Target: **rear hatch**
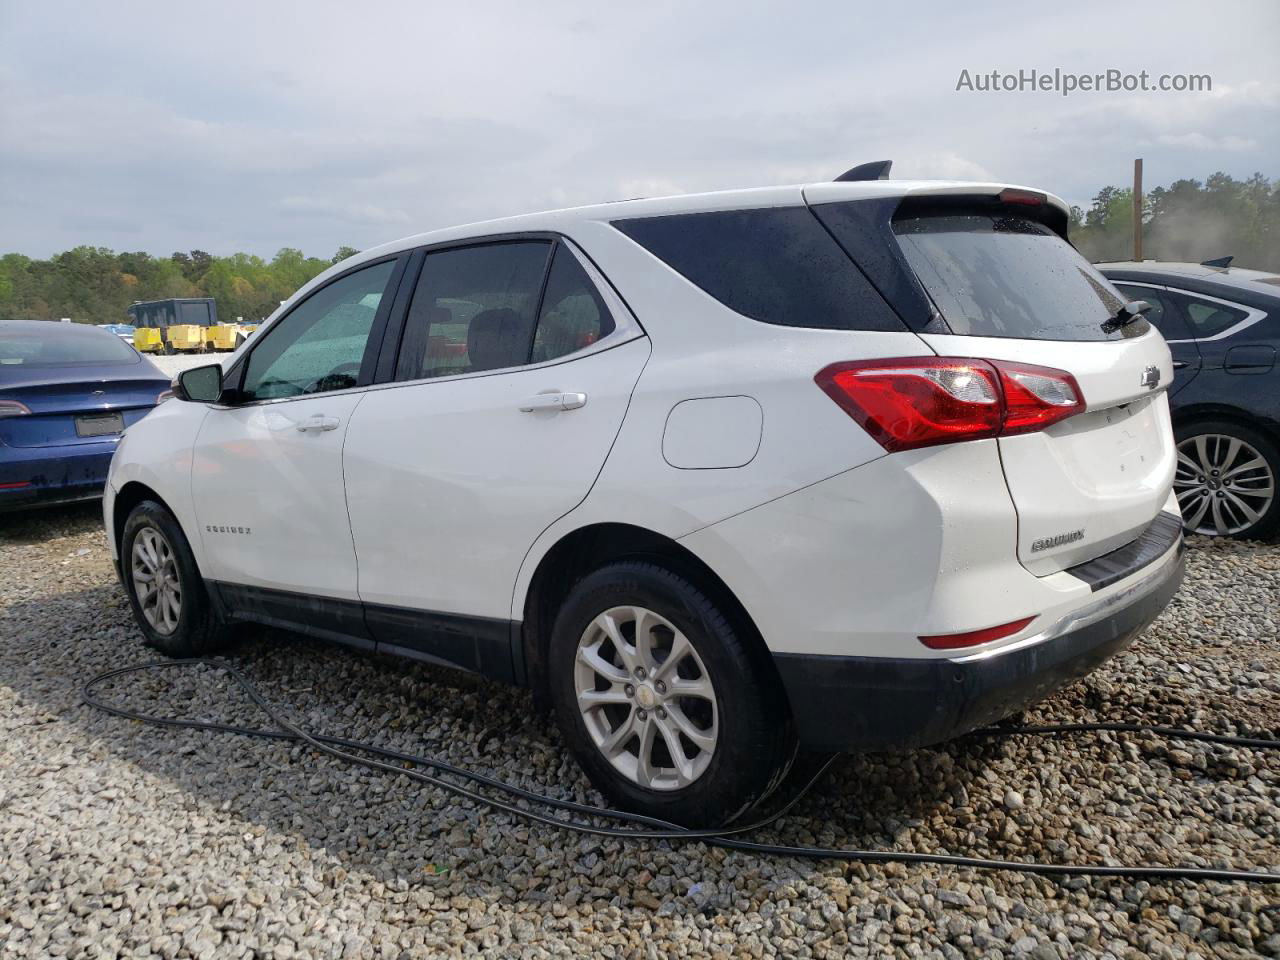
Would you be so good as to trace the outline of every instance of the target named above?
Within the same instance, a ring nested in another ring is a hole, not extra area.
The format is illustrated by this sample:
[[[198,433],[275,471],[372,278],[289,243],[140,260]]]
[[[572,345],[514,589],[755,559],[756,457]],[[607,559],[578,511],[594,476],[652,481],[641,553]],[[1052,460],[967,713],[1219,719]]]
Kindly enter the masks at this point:
[[[1005,476],[1018,514],[1018,557],[1036,575],[1046,575],[1104,554],[1136,538],[1159,513],[1171,490],[1176,457],[1165,390],[1172,380],[1171,354],[1161,335],[1141,318],[1122,327],[1112,323],[1125,298],[1044,221],[1020,206],[964,205],[953,200],[946,204],[904,203],[893,217],[892,227],[897,243],[938,314],[920,336],[939,355],[1011,361],[1064,370],[1076,379],[1086,410],[1039,431],[1000,437],[998,443]]]
[[[120,380],[97,380],[23,384],[0,388],[0,400],[16,402],[20,407],[6,406],[7,414],[0,416],[0,443],[13,447],[47,447],[95,442],[103,437],[116,436],[153,409],[161,392],[167,389],[167,383],[162,380],[140,378]]]

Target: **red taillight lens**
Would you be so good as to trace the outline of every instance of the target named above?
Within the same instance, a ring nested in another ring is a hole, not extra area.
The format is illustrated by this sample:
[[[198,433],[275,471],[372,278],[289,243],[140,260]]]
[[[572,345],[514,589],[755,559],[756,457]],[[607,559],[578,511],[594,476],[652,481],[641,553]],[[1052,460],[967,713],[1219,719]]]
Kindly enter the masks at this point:
[[[815,379],[821,388],[889,452],[963,440],[997,436],[1002,416],[999,387],[995,370],[985,361],[928,357],[853,362],[833,365],[821,370]]]
[[[916,357],[840,363],[825,368],[814,377],[820,387],[890,453],[946,443],[1036,431],[1085,409],[1077,381],[1065,371],[1025,364],[968,358]]]
[[[1006,410],[1002,436],[1035,431],[1083,411],[1085,407],[1079,385],[1071,374],[1056,369],[999,360],[996,365],[1000,372]]]
[[[1013,635],[1028,626],[1036,617],[1032,616],[1001,625],[968,632],[943,635],[920,636],[919,640],[926,646],[932,649],[956,649],[975,646]]]

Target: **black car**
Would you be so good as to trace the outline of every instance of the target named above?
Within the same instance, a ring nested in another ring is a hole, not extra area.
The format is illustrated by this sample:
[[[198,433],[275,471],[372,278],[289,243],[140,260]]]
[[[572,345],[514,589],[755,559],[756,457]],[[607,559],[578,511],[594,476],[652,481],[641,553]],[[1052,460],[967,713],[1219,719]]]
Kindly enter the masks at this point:
[[[1179,456],[1175,487],[1187,530],[1207,535],[1270,540],[1280,529],[1280,511],[1275,494],[1280,468],[1280,370],[1277,366],[1277,349],[1280,345],[1280,275],[1230,266],[1230,257],[1198,264],[1154,261],[1098,264],[1098,268],[1129,298],[1150,303],[1147,319],[1161,330],[1173,354],[1175,377],[1169,395]]]

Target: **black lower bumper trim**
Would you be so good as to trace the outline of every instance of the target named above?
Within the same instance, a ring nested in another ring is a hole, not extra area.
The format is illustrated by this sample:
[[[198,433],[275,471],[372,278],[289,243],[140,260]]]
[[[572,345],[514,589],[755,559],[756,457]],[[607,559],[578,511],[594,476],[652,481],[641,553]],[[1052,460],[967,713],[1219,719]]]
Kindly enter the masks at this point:
[[[1124,649],[1158,616],[1181,585],[1184,561],[1178,548],[1149,588],[1135,587],[1135,597],[1119,602],[1102,617],[1037,643],[965,662],[954,659],[921,659],[777,654],[773,657],[787,693],[801,743],[805,748],[846,751],[909,748],[944,741],[998,720],[1035,703],[1097,667],[1100,663]]]

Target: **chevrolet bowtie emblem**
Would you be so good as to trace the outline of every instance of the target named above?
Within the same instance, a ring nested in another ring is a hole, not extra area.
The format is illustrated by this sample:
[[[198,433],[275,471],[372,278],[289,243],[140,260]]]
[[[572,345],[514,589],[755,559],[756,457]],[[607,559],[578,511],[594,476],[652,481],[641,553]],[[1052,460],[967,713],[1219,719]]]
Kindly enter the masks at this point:
[[[1161,377],[1161,373],[1159,367],[1155,365],[1150,365],[1144,368],[1140,381],[1140,384],[1148,389],[1153,389],[1159,384]]]

